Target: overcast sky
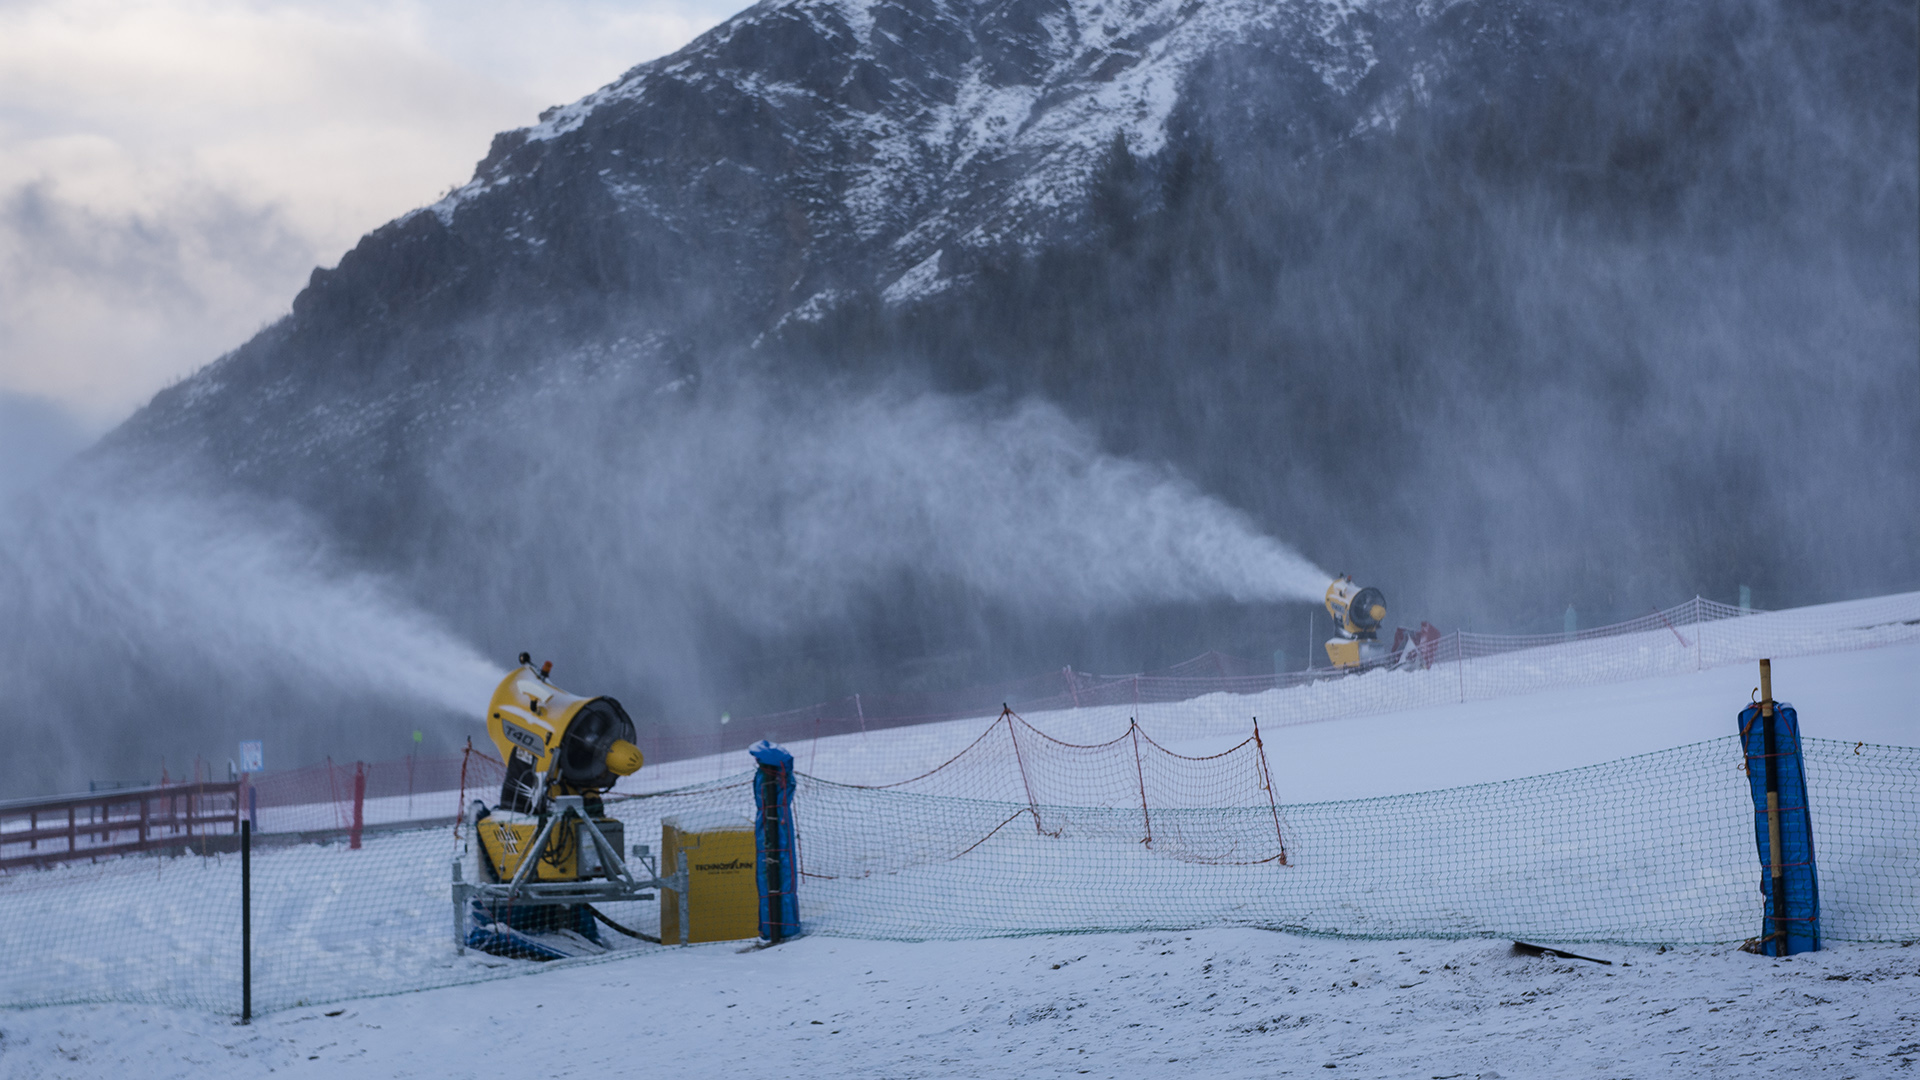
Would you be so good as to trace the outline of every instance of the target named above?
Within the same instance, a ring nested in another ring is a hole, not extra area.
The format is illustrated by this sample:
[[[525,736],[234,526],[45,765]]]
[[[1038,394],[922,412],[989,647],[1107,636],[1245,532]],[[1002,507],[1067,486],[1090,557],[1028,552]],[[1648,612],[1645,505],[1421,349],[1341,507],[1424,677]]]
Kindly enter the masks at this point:
[[[360,235],[466,181],[496,132],[530,124],[543,107],[577,99],[640,62],[671,52],[748,0],[578,0],[528,5],[489,0],[0,0],[0,429],[0,459],[29,433],[38,447],[91,436],[124,418],[159,389],[209,362],[285,312],[314,265],[333,265]]]

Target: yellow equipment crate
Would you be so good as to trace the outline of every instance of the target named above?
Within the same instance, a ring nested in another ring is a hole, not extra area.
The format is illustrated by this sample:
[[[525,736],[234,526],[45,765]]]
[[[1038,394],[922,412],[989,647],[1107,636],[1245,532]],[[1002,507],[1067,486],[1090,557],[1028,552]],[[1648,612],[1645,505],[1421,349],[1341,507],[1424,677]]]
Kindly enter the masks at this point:
[[[661,872],[664,877],[677,871],[679,853],[686,852],[688,874],[686,942],[734,940],[759,937],[759,899],[755,873],[756,847],[752,823],[737,814],[723,812],[687,813],[662,819]],[[660,936],[663,944],[681,943],[681,896],[673,889],[660,890]]]

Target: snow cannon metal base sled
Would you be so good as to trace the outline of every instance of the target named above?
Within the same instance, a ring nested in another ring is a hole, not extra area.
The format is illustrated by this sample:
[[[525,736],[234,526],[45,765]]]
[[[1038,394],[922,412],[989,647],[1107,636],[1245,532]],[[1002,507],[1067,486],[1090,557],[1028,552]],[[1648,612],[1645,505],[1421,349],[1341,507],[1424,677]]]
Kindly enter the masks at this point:
[[[593,905],[653,900],[658,889],[678,887],[684,896],[684,868],[662,880],[643,846],[635,849],[642,871],[636,874],[625,853],[623,823],[606,815],[601,793],[643,765],[632,722],[618,702],[608,697],[581,698],[557,689],[548,680],[550,662],[536,672],[523,652],[520,666],[500,683],[488,708],[488,730],[507,768],[498,807],[475,801],[464,814],[475,842],[469,881],[466,858],[454,860],[452,888],[458,946],[521,959],[552,960],[608,951],[599,924],[633,938],[658,940],[615,922]]]

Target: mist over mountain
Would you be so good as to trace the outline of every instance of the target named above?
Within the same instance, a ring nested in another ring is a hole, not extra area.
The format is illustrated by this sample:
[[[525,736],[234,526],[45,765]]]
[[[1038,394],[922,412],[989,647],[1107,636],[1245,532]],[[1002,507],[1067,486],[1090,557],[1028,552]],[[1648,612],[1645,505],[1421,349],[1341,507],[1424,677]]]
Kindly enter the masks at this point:
[[[1920,239],[1914,10],[1898,3],[1411,2],[771,0],[525,129],[499,135],[471,181],[437,204],[380,227],[294,298],[292,314],[156,399],[94,449],[84,477],[36,511],[35,536],[114,490],[231,509],[315,582],[381,598],[361,642],[398,619],[405,640],[379,644],[384,682],[419,649],[425,682],[334,728],[310,663],[274,666],[278,622],[261,623],[247,701],[286,700],[275,729],[293,762],[326,753],[376,755],[373,713],[451,746],[466,734],[444,688],[477,676],[464,647],[501,664],[523,647],[560,661],[565,686],[620,695],[646,723],[683,725],[860,690],[944,686],[1059,667],[1138,670],[1208,649],[1301,657],[1313,592],[1341,570],[1386,589],[1394,620],[1512,631],[1556,627],[1570,603],[1589,624],[1748,584],[1766,607],[1920,586]],[[89,627],[61,678],[90,685],[89,722],[139,708],[145,630],[99,635],[107,610],[45,601],[42,617]],[[216,748],[252,721],[217,708],[176,710],[169,729],[128,736],[143,752],[200,737]],[[5,552],[24,580],[60,581],[59,542]],[[186,623],[165,638],[184,664],[207,650]]]

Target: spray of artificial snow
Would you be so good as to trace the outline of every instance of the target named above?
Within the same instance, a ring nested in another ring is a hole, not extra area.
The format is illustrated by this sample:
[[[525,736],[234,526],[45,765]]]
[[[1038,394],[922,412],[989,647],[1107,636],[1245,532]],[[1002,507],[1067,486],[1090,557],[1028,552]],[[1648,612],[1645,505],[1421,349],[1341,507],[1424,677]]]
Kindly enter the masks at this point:
[[[930,656],[960,659],[923,686],[1008,677],[1075,661],[1096,647],[1128,664],[1145,651],[1126,620],[1158,606],[1320,601],[1331,575],[1168,467],[1117,456],[1059,408],[895,387],[860,393],[738,380],[690,394],[637,396],[567,385],[519,401],[447,445],[436,479],[450,515],[442,535],[483,538],[421,564],[421,592],[455,624],[503,655],[530,643],[559,657],[581,685],[609,686],[630,704],[651,693],[662,722],[715,712],[772,668],[799,671],[764,693],[758,708],[792,707],[831,684],[885,685],[901,677],[898,664]]]
[[[530,408],[449,446],[444,489],[457,512],[445,535],[462,537],[408,576],[375,575],[340,558],[322,527],[285,503],[207,494],[208,483],[129,484],[95,468],[14,504],[0,520],[0,607],[11,613],[0,638],[47,732],[34,751],[0,767],[0,791],[24,794],[108,778],[157,779],[160,757],[229,756],[237,739],[265,738],[272,767],[407,754],[415,729],[440,753],[462,744],[500,672],[450,629],[454,627],[504,659],[523,647],[559,660],[576,684],[638,703],[660,691],[660,720],[673,725],[698,693],[727,692],[735,653],[898,615],[991,638],[995,621],[1093,620],[1159,603],[1318,601],[1330,575],[1167,468],[1113,456],[1057,408],[1035,403],[1007,406],[933,393],[777,394],[743,385],[691,401],[656,403],[639,422],[615,408],[584,416],[574,392],[550,400],[565,422]],[[1060,649],[1045,640],[1014,661],[1036,669],[1060,662]]]
[[[1169,469],[1113,456],[1057,408],[1034,402],[999,409],[973,400],[929,393],[883,392],[858,396],[771,394],[740,387],[629,422],[581,420],[575,396],[560,401],[569,423],[523,419],[513,438],[501,438],[497,424],[448,455],[446,492],[485,491],[490,501],[464,510],[489,539],[490,578],[531,585],[549,608],[571,612],[643,610],[655,621],[706,602],[760,631],[779,632],[843,615],[857,598],[906,578],[938,581],[986,603],[1025,612],[1088,614],[1180,601],[1318,602],[1331,575]]]
[[[13,669],[11,699],[36,726],[36,738],[9,761],[0,789],[21,794],[72,787],[91,779],[158,779],[163,755],[178,776],[195,753],[220,761],[243,737],[266,740],[272,768],[308,764],[329,754],[402,756],[416,729],[435,733],[435,747],[446,748],[461,732],[460,714],[478,714],[500,671],[396,594],[390,582],[342,567],[315,538],[320,533],[288,508],[83,481],[12,504],[0,524],[0,640]]]

